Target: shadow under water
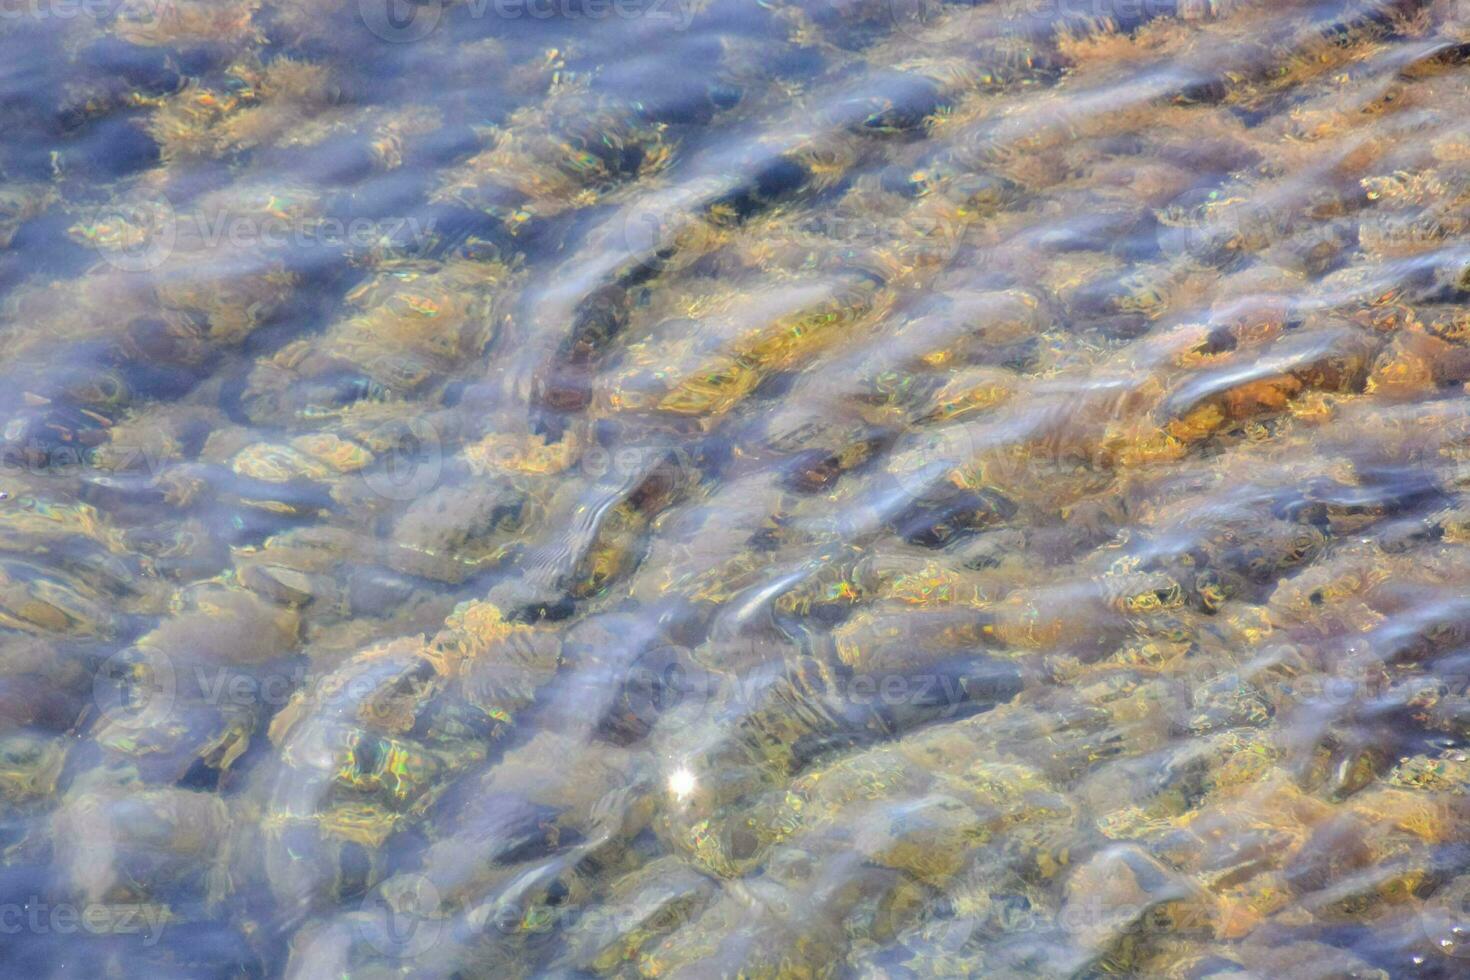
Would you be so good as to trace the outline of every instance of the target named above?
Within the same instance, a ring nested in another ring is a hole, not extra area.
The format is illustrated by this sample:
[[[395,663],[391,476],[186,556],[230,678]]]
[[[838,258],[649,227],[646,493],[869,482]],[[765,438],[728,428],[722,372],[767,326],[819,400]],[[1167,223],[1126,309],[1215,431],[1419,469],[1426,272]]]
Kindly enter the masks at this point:
[[[1470,11],[1466,0],[800,0],[106,0],[30,0],[0,8],[0,956],[7,977],[172,977],[1460,977],[1470,968]]]

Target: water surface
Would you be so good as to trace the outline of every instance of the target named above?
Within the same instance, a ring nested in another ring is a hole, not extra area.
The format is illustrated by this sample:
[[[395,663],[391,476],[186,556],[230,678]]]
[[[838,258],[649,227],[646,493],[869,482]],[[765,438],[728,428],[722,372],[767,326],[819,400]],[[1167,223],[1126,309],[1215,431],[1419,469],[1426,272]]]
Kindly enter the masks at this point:
[[[608,0],[313,0],[31,0],[0,6],[0,952],[7,975],[45,977],[1459,977],[1470,960],[1470,9],[1462,0],[1294,3],[1235,0]]]

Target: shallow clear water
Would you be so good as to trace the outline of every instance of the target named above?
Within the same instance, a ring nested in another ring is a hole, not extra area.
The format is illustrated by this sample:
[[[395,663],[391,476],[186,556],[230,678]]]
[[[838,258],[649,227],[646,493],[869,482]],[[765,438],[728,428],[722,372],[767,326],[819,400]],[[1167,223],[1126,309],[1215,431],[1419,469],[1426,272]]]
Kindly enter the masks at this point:
[[[0,954],[6,975],[46,977],[360,977],[1463,976],[1470,953],[1470,4],[1455,2],[752,0],[390,0],[29,0],[0,4]]]

